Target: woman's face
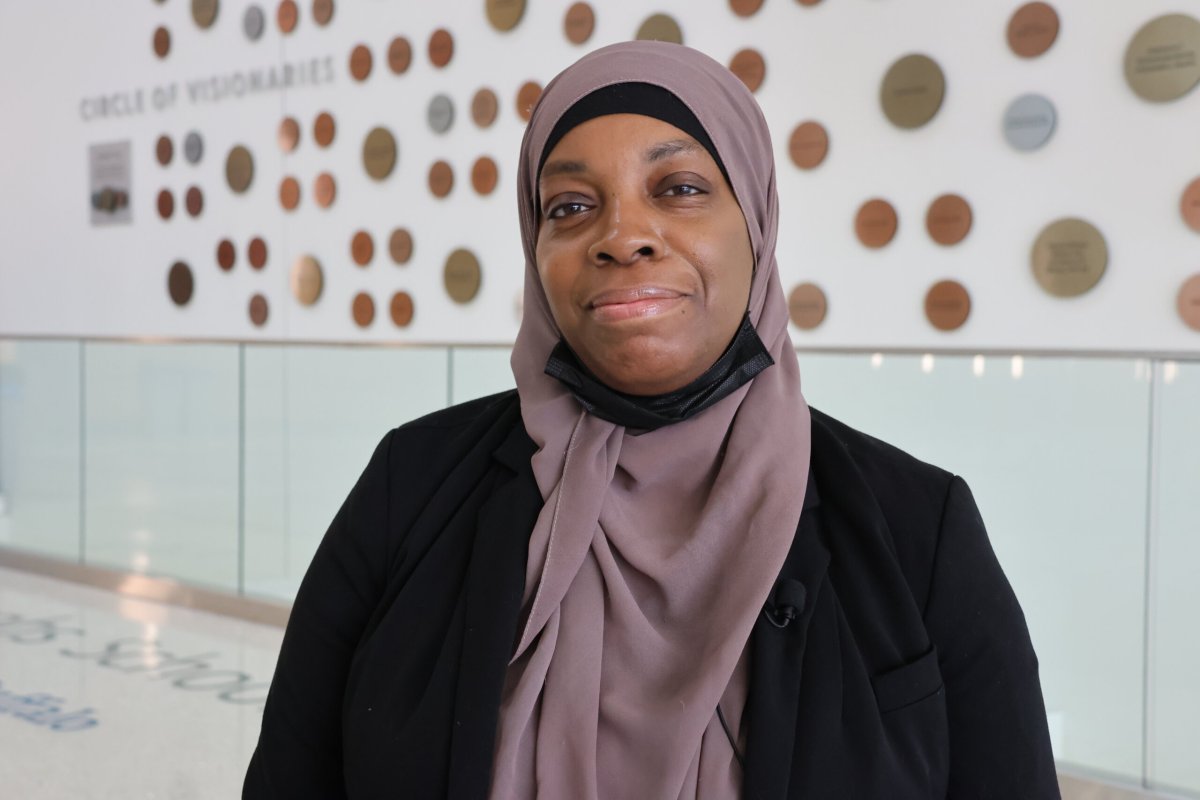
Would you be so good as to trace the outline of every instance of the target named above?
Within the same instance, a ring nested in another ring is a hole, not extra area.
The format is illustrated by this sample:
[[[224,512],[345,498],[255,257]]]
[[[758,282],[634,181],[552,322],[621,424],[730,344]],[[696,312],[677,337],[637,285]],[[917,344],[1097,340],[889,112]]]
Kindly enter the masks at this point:
[[[536,248],[537,270],[555,320],[569,346],[598,378],[618,391],[636,395],[656,395],[678,389],[700,376],[724,352],[737,330],[747,308],[754,258],[743,213],[712,156],[694,138],[668,123],[640,115],[618,114],[597,117],[573,128],[556,145],[544,163],[539,182],[540,220]]]

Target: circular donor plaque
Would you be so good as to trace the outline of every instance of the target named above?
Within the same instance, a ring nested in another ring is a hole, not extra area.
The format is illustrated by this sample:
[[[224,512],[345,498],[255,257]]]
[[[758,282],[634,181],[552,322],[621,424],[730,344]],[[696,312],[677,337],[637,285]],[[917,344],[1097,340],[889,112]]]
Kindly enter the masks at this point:
[[[926,228],[931,238],[940,245],[954,245],[962,241],[969,232],[973,221],[971,207],[965,199],[956,194],[946,194],[935,199],[928,209],[926,220]]]
[[[412,54],[411,44],[407,38],[402,36],[397,36],[390,42],[387,53],[389,69],[396,75],[405,73],[411,64]]]
[[[1031,151],[1040,148],[1051,138],[1056,126],[1056,111],[1054,105],[1047,98],[1034,94],[1028,94],[1017,98],[1006,109],[1003,120],[1003,130],[1005,138],[1014,149],[1025,151]]]
[[[260,270],[265,266],[267,259],[267,246],[264,240],[259,237],[255,237],[249,242],[248,249],[248,261],[253,269]]]
[[[743,17],[749,17],[758,12],[761,8],[763,4],[763,0],[730,0],[730,6],[732,11],[737,15]]]
[[[880,89],[880,100],[885,115],[892,124],[903,129],[913,129],[925,125],[936,115],[941,106],[945,91],[945,77],[939,65],[929,57],[919,54],[909,54],[900,59],[891,66],[885,76]]]
[[[320,112],[314,120],[313,133],[314,140],[321,148],[328,147],[333,141],[336,134],[336,124],[334,119],[330,113],[326,112]]]
[[[490,89],[485,87],[478,90],[472,98],[471,111],[472,118],[476,125],[482,128],[490,127],[495,121],[498,111],[498,99],[495,93]]]
[[[801,169],[813,169],[821,164],[827,156],[829,145],[829,139],[827,131],[821,124],[814,121],[806,121],[795,128],[789,140],[789,154],[794,164]]]
[[[217,18],[218,10],[218,0],[192,0],[191,5],[191,11],[192,17],[197,26],[203,29],[211,27]]]
[[[317,302],[321,294],[323,286],[323,276],[321,267],[318,261],[311,256],[305,255],[300,257],[294,262],[290,277],[290,288],[297,301],[306,306],[311,306]]]
[[[456,249],[450,254],[445,263],[444,270],[444,285],[449,296],[457,303],[464,304],[474,299],[477,294],[481,284],[481,269],[478,260],[471,251],[464,249]]]
[[[793,288],[788,297],[789,316],[793,324],[798,328],[804,330],[812,330],[819,326],[825,319],[827,312],[827,299],[825,293],[816,285],[812,283],[802,283]]]
[[[327,172],[321,172],[316,178],[313,185],[314,198],[318,206],[322,208],[327,208],[332,205],[336,197],[336,184],[335,180],[331,174]]]
[[[161,135],[156,142],[156,159],[160,165],[165,166],[169,165],[173,157],[174,150],[172,141],[167,135]]]
[[[855,220],[855,229],[857,237],[864,246],[871,248],[881,248],[893,240],[898,228],[898,217],[894,207],[886,200],[876,198],[868,201],[860,207]]]
[[[279,198],[281,206],[288,211],[294,210],[298,205],[300,200],[301,192],[299,183],[297,179],[291,176],[287,176],[280,182],[279,193]]]
[[[363,230],[359,230],[353,235],[351,243],[351,255],[354,262],[360,266],[367,266],[373,258],[374,252],[374,248],[373,239],[367,231]]]
[[[1127,82],[1135,93],[1143,99],[1154,102],[1168,102],[1188,94],[1200,81],[1200,20],[1184,14],[1169,14],[1150,21],[1138,31],[1126,50],[1124,66]]]
[[[381,127],[376,127],[371,130],[364,141],[362,152],[362,157],[365,170],[370,177],[376,180],[383,180],[391,174],[397,159],[397,145],[394,137],[388,129]]]
[[[284,118],[280,123],[277,135],[277,140],[280,148],[284,153],[294,151],[298,144],[300,135],[300,127],[298,121],[294,118],[289,116]]]
[[[223,239],[218,244],[216,252],[216,257],[217,263],[221,270],[226,271],[230,271],[234,267],[236,259],[236,250],[231,240]]]
[[[736,53],[731,60],[729,68],[752,92],[756,92],[763,82],[766,68],[764,59],[760,52],[751,48],[747,48]]]
[[[398,327],[406,327],[411,324],[414,312],[414,307],[411,295],[404,291],[398,291],[393,296],[390,303],[390,313],[393,323]]]
[[[939,330],[946,331],[956,330],[965,323],[970,314],[971,304],[969,293],[963,285],[954,280],[943,280],[933,285],[925,296],[925,314],[930,323]]]
[[[252,155],[246,147],[238,145],[231,149],[227,157],[225,170],[227,182],[231,189],[237,193],[243,193],[250,187],[253,177],[254,167]]]
[[[447,161],[437,160],[430,168],[428,175],[428,185],[431,192],[435,197],[444,198],[452,191],[454,180],[453,169]]]
[[[1057,297],[1073,297],[1086,293],[1099,282],[1105,271],[1108,261],[1107,245],[1100,231],[1089,223],[1081,219],[1067,218],[1053,222],[1039,234],[1032,249],[1031,259],[1034,276],[1041,287],[1048,293]]]
[[[355,296],[352,302],[352,316],[356,324],[360,327],[366,328],[373,322],[375,314],[375,306],[373,300],[369,294],[365,292],[359,292]]]
[[[293,32],[297,26],[299,14],[297,5],[294,0],[282,0],[277,9],[276,18],[279,29],[285,34],[289,34]]]
[[[312,7],[312,17],[315,23],[320,26],[327,26],[333,18],[334,12],[334,4],[333,0],[313,0]]]
[[[165,220],[170,219],[173,214],[175,205],[172,193],[167,189],[162,189],[157,196],[157,209],[160,217]]]
[[[585,43],[591,36],[594,30],[595,22],[595,16],[592,8],[587,2],[576,2],[569,7],[564,17],[563,27],[566,38],[573,44],[579,45]]]
[[[185,136],[184,145],[184,158],[191,164],[198,164],[202,158],[204,150],[203,139],[199,133],[195,131],[191,131]]]
[[[648,17],[641,25],[636,34],[636,40],[648,40],[661,41],[679,44],[683,44],[683,36],[681,28],[675,19],[668,15],[659,13]]]
[[[198,187],[192,186],[187,189],[185,196],[185,207],[189,215],[193,217],[197,217],[202,213],[204,202],[202,190]]]
[[[454,40],[452,35],[447,29],[437,29],[431,34],[428,44],[428,56],[434,67],[443,68],[449,64],[453,57],[454,51]]]
[[[265,29],[265,15],[261,7],[256,5],[251,5],[245,9],[242,23],[244,35],[251,41],[256,41],[260,39]]]
[[[262,327],[267,322],[268,316],[268,303],[264,295],[257,293],[251,297],[249,304],[249,316],[252,323],[257,327]]]
[[[1200,177],[1196,177],[1185,189],[1180,199],[1180,210],[1183,221],[1192,230],[1200,233]]]
[[[1017,9],[1010,19],[1007,31],[1007,41],[1014,54],[1024,58],[1033,58],[1046,52],[1054,43],[1058,35],[1060,26],[1058,14],[1051,6],[1043,2],[1029,2]]]
[[[392,259],[396,264],[401,265],[406,264],[411,258],[413,251],[413,239],[410,232],[404,228],[397,228],[393,230],[389,239],[389,253]]]
[[[157,57],[164,58],[169,54],[171,42],[170,34],[167,28],[160,26],[154,31],[152,43],[153,43],[153,49]]]
[[[185,306],[193,296],[194,282],[192,272],[185,262],[175,262],[171,267],[168,274],[168,292],[171,299],[177,306]]]
[[[441,134],[449,131],[453,124],[454,118],[454,107],[450,97],[444,94],[437,94],[431,100],[427,109],[427,123],[433,132]]]
[[[520,22],[526,7],[525,0],[486,0],[485,7],[489,23],[498,31],[508,31],[512,29]]]
[[[365,44],[358,44],[352,49],[349,60],[349,69],[352,77],[359,82],[366,80],[369,76],[372,68],[373,61],[370,49]]]
[[[1181,287],[1177,297],[1177,310],[1184,323],[1193,330],[1200,332],[1200,273],[1196,273],[1186,280]]]
[[[526,81],[518,90],[516,101],[516,108],[518,115],[523,121],[528,122],[531,116],[533,108],[536,104],[542,93],[542,89],[541,85],[534,81]]]
[[[496,162],[488,156],[482,156],[474,162],[471,174],[472,186],[479,195],[489,195],[495,188],[498,181],[498,168]]]

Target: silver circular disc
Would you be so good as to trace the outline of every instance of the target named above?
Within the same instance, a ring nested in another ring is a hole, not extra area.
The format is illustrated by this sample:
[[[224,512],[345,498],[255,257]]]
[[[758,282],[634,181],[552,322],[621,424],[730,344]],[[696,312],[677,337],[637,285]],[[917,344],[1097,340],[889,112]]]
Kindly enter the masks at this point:
[[[184,141],[184,154],[187,161],[192,164],[198,163],[201,159],[203,155],[203,140],[198,132],[192,131],[187,134]]]
[[[1004,114],[1003,125],[1004,136],[1010,145],[1017,150],[1028,151],[1039,149],[1051,138],[1056,126],[1057,116],[1055,108],[1050,100],[1040,95],[1028,94],[1019,97],[1011,103]]]
[[[446,133],[451,127],[454,120],[454,106],[448,95],[440,94],[433,97],[429,104],[427,112],[427,119],[429,127],[436,133]]]
[[[258,40],[263,34],[265,27],[265,16],[260,6],[253,5],[246,8],[243,20],[243,29],[247,38],[253,41]]]

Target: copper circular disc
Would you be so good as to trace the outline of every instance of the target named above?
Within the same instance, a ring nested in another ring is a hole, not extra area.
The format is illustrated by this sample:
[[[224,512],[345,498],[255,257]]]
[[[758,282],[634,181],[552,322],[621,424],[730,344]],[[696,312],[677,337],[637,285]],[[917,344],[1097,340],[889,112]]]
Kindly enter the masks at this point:
[[[165,135],[161,135],[156,142],[156,158],[159,164],[163,166],[169,165],[173,157],[173,144],[171,139]]]
[[[334,12],[334,4],[333,0],[313,0],[311,12],[314,22],[320,26],[327,26],[332,19]]]
[[[795,128],[789,140],[789,154],[794,164],[801,169],[813,169],[821,164],[826,158],[829,147],[829,139],[827,131],[820,123],[813,121],[806,121]]]
[[[254,164],[252,155],[246,147],[238,145],[230,150],[226,162],[226,173],[227,183],[235,193],[244,193],[252,183],[254,171]]]
[[[814,6],[820,3],[822,0],[798,0],[799,4],[805,6]]]
[[[928,209],[926,220],[926,228],[931,238],[940,245],[953,245],[962,241],[970,231],[973,219],[970,205],[964,198],[955,194],[946,194],[935,199]]]
[[[367,266],[373,258],[374,252],[374,247],[373,240],[369,233],[365,230],[361,230],[356,232],[352,238],[351,245],[351,253],[353,261],[360,266]]]
[[[460,304],[470,302],[477,294],[481,284],[481,269],[478,260],[471,251],[459,248],[452,252],[445,262],[443,275],[445,288],[451,299]]]
[[[825,319],[828,307],[825,293],[816,285],[812,283],[803,283],[793,288],[788,297],[789,317],[795,326],[803,330],[811,330],[817,328]]]
[[[1010,19],[1007,30],[1007,41],[1012,51],[1017,55],[1024,58],[1033,58],[1045,53],[1054,43],[1059,33],[1060,23],[1057,12],[1046,2],[1029,2],[1017,9]]]
[[[498,181],[498,167],[495,161],[487,156],[482,156],[475,161],[472,168],[471,177],[472,184],[475,191],[481,195],[489,195],[495,188]]]
[[[864,246],[872,248],[879,248],[888,244],[895,236],[898,226],[898,218],[895,208],[885,200],[876,198],[868,201],[861,206],[856,216],[855,225],[856,235]]]
[[[267,246],[264,240],[259,237],[255,237],[249,242],[248,249],[248,260],[251,266],[256,270],[260,270],[265,266],[267,259]]]
[[[428,175],[428,188],[435,197],[444,198],[452,191],[454,180],[453,170],[449,163],[438,159],[430,168]]]
[[[536,81],[527,81],[522,85],[518,91],[516,101],[516,109],[519,117],[524,121],[528,122],[531,116],[533,107],[535,106],[542,93],[542,87]]]
[[[216,255],[218,266],[224,271],[230,271],[234,266],[236,259],[236,249],[231,241],[227,239],[222,239],[218,244]]]
[[[519,23],[525,11],[526,4],[525,0],[486,0],[485,5],[487,18],[492,27],[501,32],[512,30]]]
[[[376,127],[369,132],[363,144],[362,157],[364,167],[369,176],[376,180],[382,180],[389,176],[394,168],[397,158],[397,145],[394,137],[388,129],[381,127]]]
[[[569,7],[564,17],[564,34],[571,43],[578,45],[585,43],[591,36],[594,30],[595,22],[595,15],[591,6],[585,2],[576,2]]]
[[[194,279],[190,269],[184,262],[175,262],[170,268],[168,276],[168,293],[173,302],[180,307],[187,304],[193,295],[194,287]]]
[[[729,0],[731,10],[737,15],[741,17],[749,17],[755,14],[761,9],[764,0]]]
[[[358,81],[364,81],[370,74],[372,67],[372,56],[369,48],[363,44],[358,44],[352,50],[349,61],[349,66],[350,72],[353,78]]]
[[[172,194],[168,189],[164,189],[159,192],[157,199],[157,209],[160,217],[165,220],[170,219],[174,211],[174,199]]]
[[[294,151],[299,142],[300,132],[300,127],[298,121],[293,117],[289,116],[282,119],[278,128],[277,137],[278,144],[281,150],[286,153]]]
[[[729,68],[752,92],[756,92],[762,84],[765,77],[765,60],[759,51],[751,48],[746,48],[736,53],[731,60]]]
[[[412,55],[411,45],[408,39],[402,36],[396,36],[389,44],[387,55],[390,70],[395,74],[399,75],[407,71],[411,63]]]
[[[314,198],[318,206],[322,208],[327,208],[333,204],[336,196],[336,183],[332,175],[327,172],[321,172],[316,178],[314,182]]]
[[[886,117],[899,128],[910,129],[921,127],[934,118],[940,108],[945,94],[945,77],[939,65],[927,56],[919,54],[911,54],[901,58],[890,67],[881,84],[880,101]]]
[[[153,38],[153,49],[156,55],[160,58],[165,58],[168,54],[170,50],[171,40],[170,34],[167,28],[160,26],[154,31]]]
[[[1184,323],[1192,329],[1200,332],[1200,273],[1196,273],[1186,280],[1181,287],[1177,296],[1177,310]]]
[[[287,176],[281,181],[279,189],[279,197],[281,206],[286,210],[290,211],[295,209],[299,204],[301,193],[299,182],[293,176]]]
[[[218,0],[192,0],[191,5],[191,12],[193,19],[197,26],[203,29],[210,28],[216,20],[218,12]]]
[[[971,308],[970,296],[965,287],[957,281],[943,280],[933,285],[927,293],[925,300],[925,314],[930,323],[936,328],[943,331],[956,330],[964,324],[969,316]]]
[[[203,209],[204,202],[202,190],[199,187],[193,186],[187,189],[185,196],[185,208],[190,216],[195,217],[199,215]]]
[[[431,62],[435,67],[442,68],[449,64],[454,54],[454,40],[452,35],[448,30],[439,28],[432,33],[428,43],[428,56]]]
[[[1100,281],[1109,262],[1107,245],[1100,231],[1082,219],[1068,218],[1054,221],[1040,233],[1032,249],[1031,260],[1034,276],[1041,287],[1048,293],[1057,297],[1073,297],[1086,293]]]
[[[334,141],[336,130],[336,125],[334,119],[330,113],[326,112],[322,112],[314,119],[313,134],[314,141],[321,147],[327,147]]]
[[[492,125],[496,118],[498,111],[498,99],[495,93],[490,89],[485,87],[478,90],[472,98],[471,111],[472,118],[476,125],[483,129]]]
[[[373,300],[370,295],[365,292],[360,292],[355,295],[352,304],[352,315],[355,322],[359,327],[367,327],[373,322],[375,314],[375,308]]]
[[[1125,76],[1130,88],[1142,99],[1153,102],[1168,102],[1178,99],[1191,92],[1200,82],[1200,20],[1185,14],[1167,14],[1156,18],[1147,23],[1137,32],[1127,48],[1124,59]]]
[[[284,34],[289,34],[296,28],[299,14],[297,4],[292,0],[282,0],[277,9],[277,25]]]
[[[323,274],[319,262],[311,256],[306,255],[300,257],[294,262],[290,276],[290,287],[294,297],[303,305],[310,306],[317,302],[321,294],[323,286]]]
[[[639,27],[635,37],[638,40],[651,40],[669,42],[677,44],[683,44],[683,34],[678,22],[671,16],[659,13],[648,17]]]
[[[389,239],[389,253],[392,259],[395,263],[400,265],[405,264],[410,260],[413,252],[413,239],[410,232],[404,228],[396,228],[392,233]]]
[[[266,298],[261,294],[256,294],[251,297],[249,305],[249,316],[251,321],[255,326],[260,327],[266,323],[268,316],[268,304]]]
[[[1200,232],[1200,177],[1196,177],[1185,189],[1180,199],[1180,210],[1184,223],[1194,231]]]
[[[411,323],[414,313],[414,305],[411,295],[404,291],[398,291],[392,297],[390,304],[390,315],[393,322],[397,327],[406,327]]]

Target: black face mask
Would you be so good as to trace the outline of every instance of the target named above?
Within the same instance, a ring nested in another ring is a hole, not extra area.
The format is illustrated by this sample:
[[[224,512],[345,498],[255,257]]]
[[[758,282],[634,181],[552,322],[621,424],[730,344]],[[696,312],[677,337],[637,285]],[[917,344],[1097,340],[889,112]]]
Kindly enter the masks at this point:
[[[655,396],[640,396],[624,394],[605,385],[585,367],[565,341],[561,340],[551,353],[544,371],[564,384],[588,412],[602,419],[633,429],[652,430],[690,418],[723,399],[774,363],[746,314],[728,348],[706,372],[689,384],[675,391]]]

